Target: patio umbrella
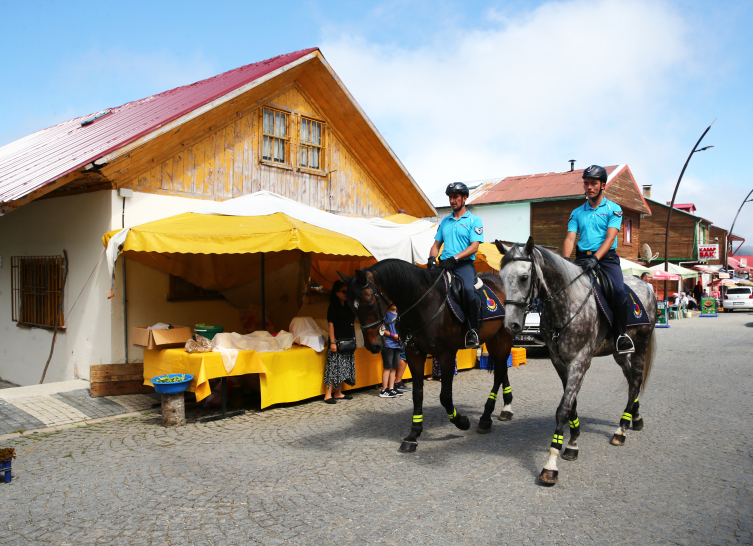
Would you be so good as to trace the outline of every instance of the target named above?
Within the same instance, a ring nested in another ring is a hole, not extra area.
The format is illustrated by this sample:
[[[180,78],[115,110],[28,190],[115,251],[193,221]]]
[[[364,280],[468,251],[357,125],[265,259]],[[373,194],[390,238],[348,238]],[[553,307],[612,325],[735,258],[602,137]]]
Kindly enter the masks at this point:
[[[694,270],[689,269],[679,266],[675,264],[669,263],[668,266],[668,271],[673,274],[678,275],[683,279],[693,278],[697,278],[699,276],[699,272]],[[653,266],[650,268],[653,272],[660,271],[664,272],[664,264],[659,264],[655,266]],[[655,272],[654,274],[655,278],[658,278]],[[661,277],[662,279],[665,277]]]
[[[651,269],[648,268],[623,258],[620,258],[620,264],[623,274],[631,275],[640,276],[645,272],[652,273]]]

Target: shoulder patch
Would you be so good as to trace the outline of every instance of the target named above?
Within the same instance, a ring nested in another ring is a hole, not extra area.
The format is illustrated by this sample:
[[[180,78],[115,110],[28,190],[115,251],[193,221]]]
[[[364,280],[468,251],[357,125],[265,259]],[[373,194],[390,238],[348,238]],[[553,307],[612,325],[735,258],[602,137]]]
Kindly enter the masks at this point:
[[[481,235],[483,232],[483,227],[475,227],[474,229],[477,234]]]
[[[568,221],[573,220],[573,219],[575,215],[576,214],[572,213],[571,214]]]
[[[622,217],[623,213],[622,211],[613,211],[613,213],[615,216]]]

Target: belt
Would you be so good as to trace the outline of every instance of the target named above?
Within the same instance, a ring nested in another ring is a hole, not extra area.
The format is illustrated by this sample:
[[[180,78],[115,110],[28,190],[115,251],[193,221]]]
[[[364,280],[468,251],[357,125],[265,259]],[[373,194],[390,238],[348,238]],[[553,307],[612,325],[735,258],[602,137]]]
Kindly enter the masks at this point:
[[[578,249],[576,253],[576,255],[580,254],[581,255],[595,255],[597,251],[583,251],[579,249]],[[605,254],[604,257],[613,252],[617,252],[613,249],[609,249]]]

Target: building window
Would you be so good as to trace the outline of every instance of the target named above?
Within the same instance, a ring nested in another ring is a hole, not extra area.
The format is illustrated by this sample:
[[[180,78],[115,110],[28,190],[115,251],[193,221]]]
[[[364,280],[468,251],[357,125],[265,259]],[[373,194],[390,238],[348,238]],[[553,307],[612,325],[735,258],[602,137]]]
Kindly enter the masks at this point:
[[[57,317],[57,324],[59,328],[64,327],[64,319],[61,307],[64,274],[63,269],[64,258],[60,256],[39,256],[21,257],[11,257],[12,320],[26,326],[46,328],[55,328]]]
[[[311,120],[305,118],[301,118],[300,133],[300,151],[299,166],[306,168],[318,170],[323,170],[323,158],[322,151],[323,147],[322,136],[322,123]]]
[[[169,290],[167,300],[172,301],[212,300],[223,299],[223,297],[219,291],[213,290],[208,290],[195,285],[178,276],[170,275],[169,282]]]
[[[280,111],[263,108],[263,132],[262,155],[263,160],[285,165],[288,165],[289,142],[287,126],[288,122],[288,114]]]
[[[624,237],[623,244],[632,244],[632,219],[626,219],[623,227]]]

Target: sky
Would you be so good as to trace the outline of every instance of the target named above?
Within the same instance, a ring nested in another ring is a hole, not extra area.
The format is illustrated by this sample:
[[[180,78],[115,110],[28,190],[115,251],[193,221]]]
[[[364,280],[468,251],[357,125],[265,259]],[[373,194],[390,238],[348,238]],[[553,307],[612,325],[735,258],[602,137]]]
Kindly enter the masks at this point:
[[[701,144],[715,147],[693,155],[678,192],[676,203],[695,202],[697,214],[727,229],[744,198],[753,187],[753,176],[746,162],[753,147],[753,2],[722,2],[642,0],[483,1],[281,2],[134,2],[110,4],[59,0],[52,2],[0,0],[4,23],[1,35],[0,146],[67,119],[113,107],[279,54],[317,46],[427,195],[454,181],[472,181],[516,175],[569,170],[568,159],[576,159],[576,166],[628,164],[639,185],[651,184],[655,201],[669,201],[687,156],[705,129],[716,120]],[[753,205],[744,207],[734,231],[753,242]]]

